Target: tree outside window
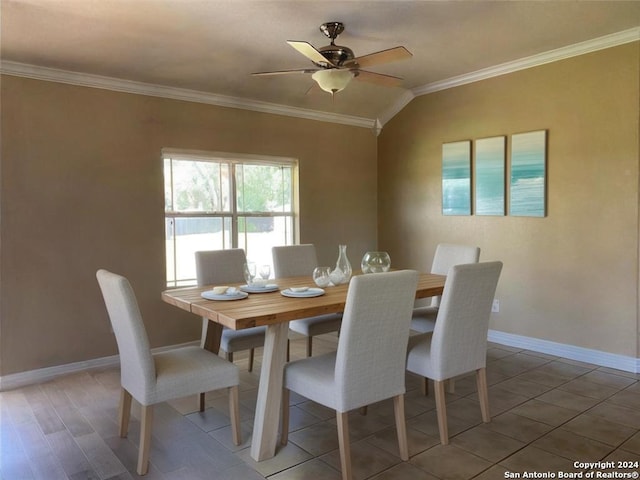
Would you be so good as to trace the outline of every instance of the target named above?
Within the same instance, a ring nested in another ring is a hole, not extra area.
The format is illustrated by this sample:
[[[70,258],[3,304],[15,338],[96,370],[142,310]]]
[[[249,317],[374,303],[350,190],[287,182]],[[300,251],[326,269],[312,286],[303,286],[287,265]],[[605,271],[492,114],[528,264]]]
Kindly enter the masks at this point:
[[[238,247],[245,249],[248,260],[261,264],[272,265],[271,246],[293,244],[296,237],[295,226],[295,215],[297,161],[289,159],[258,158],[250,156],[164,151],[166,251],[167,286],[183,286],[195,284],[195,252],[201,250],[212,250]]]

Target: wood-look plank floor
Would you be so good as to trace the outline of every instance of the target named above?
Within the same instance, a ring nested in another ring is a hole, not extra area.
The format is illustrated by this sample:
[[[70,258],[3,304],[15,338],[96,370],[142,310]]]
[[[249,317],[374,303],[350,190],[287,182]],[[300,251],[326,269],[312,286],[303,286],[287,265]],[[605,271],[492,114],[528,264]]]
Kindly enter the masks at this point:
[[[575,471],[574,462],[610,461],[640,462],[640,384],[638,375],[493,344],[489,348],[487,369],[492,423],[482,424],[473,375],[457,380],[455,394],[447,393],[447,413],[451,444],[445,447],[439,444],[434,399],[420,395],[420,380],[407,375],[406,413],[409,439],[409,462],[399,460],[392,400],[371,406],[366,417],[354,412],[349,416],[354,479],[396,480],[481,479],[507,478],[513,472]],[[119,396],[119,369],[103,368],[61,377],[49,382],[0,393],[0,477],[4,480],[65,480],[98,479],[121,480],[135,478],[140,408],[134,403],[129,437],[121,440],[117,433],[117,404]],[[237,354],[235,361],[242,369],[240,393],[243,444],[237,447],[231,441],[226,393],[218,392],[207,393],[207,410],[198,413],[196,397],[186,398],[157,406],[154,420],[149,480],[252,479],[289,480],[299,479],[340,480],[336,422],[332,411],[292,394],[289,442],[274,458],[257,464],[250,458],[249,451],[259,374],[260,350],[254,374],[246,371],[247,355]],[[336,335],[325,335],[314,340],[314,355],[336,349]],[[301,338],[292,341],[292,358],[303,358],[306,341]],[[640,469],[615,469],[623,473]]]

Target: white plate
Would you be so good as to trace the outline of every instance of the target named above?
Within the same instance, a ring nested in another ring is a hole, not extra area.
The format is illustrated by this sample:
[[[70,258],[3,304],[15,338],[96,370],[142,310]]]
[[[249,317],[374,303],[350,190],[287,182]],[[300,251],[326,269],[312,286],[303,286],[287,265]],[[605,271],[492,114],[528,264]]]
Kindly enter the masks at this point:
[[[240,291],[237,291],[231,294],[225,293],[227,294],[214,294],[213,291],[205,291],[201,293],[202,297],[208,300],[225,301],[238,300],[243,299],[248,297],[248,293]]]
[[[265,293],[274,292],[278,290],[279,288],[277,284],[268,284],[263,286],[247,285],[243,285],[239,287],[243,292],[254,293]]]
[[[297,298],[312,297],[322,296],[325,292],[322,288],[309,288],[308,290],[301,292],[294,292],[289,289],[282,290],[281,293],[284,296]]]

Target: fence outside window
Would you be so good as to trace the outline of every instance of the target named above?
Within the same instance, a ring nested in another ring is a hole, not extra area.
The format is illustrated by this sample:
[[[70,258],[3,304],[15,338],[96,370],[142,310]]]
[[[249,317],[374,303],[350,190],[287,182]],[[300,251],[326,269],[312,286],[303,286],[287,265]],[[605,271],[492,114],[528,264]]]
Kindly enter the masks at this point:
[[[206,152],[181,151],[165,149],[163,153],[164,169],[166,265],[167,287],[187,286],[196,284],[195,265],[195,252],[201,250],[212,250],[230,248],[243,248],[249,260],[257,263],[271,265],[271,247],[277,245],[290,245],[297,241],[298,166],[296,160],[288,158]]]

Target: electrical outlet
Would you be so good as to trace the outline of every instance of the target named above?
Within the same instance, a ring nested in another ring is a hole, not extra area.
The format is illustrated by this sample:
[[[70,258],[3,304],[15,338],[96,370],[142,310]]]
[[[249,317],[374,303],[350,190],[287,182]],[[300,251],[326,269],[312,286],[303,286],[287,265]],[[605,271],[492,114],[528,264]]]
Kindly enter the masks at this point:
[[[500,311],[500,306],[499,301],[498,299],[494,299],[492,305],[491,312],[496,313]]]

